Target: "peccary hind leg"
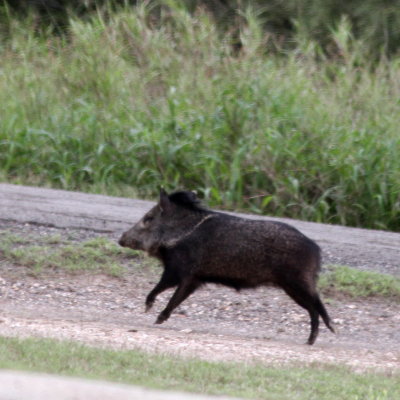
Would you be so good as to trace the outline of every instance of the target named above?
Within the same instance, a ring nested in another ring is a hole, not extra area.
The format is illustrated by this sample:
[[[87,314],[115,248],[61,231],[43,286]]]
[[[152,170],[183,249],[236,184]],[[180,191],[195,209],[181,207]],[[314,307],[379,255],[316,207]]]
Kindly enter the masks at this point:
[[[330,319],[320,299],[318,294],[314,291],[295,283],[291,283],[290,285],[284,285],[283,287],[285,291],[295,302],[308,311],[310,318],[311,332],[306,344],[313,345],[319,333],[319,315],[321,315],[325,323],[330,330],[334,332],[333,328],[331,325]]]
[[[166,307],[159,315],[156,321],[156,324],[160,324],[167,320],[170,316],[171,312],[177,307],[198,288],[201,284],[201,283],[191,278],[187,278],[181,282],[176,290],[170,299]]]

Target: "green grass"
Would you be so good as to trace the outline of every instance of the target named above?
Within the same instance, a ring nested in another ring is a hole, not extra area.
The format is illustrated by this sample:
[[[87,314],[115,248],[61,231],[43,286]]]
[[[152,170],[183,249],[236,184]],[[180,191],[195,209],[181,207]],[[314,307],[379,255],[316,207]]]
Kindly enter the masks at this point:
[[[161,12],[159,24],[153,21],[146,6],[142,4],[136,8],[121,10],[104,17],[99,12],[89,20],[72,20],[69,39],[35,33],[29,19],[24,21],[10,20],[10,35],[0,37],[0,178],[9,182],[34,184],[113,194],[155,197],[159,187],[197,189],[210,205],[311,220],[400,231],[400,142],[397,135],[400,122],[400,58],[380,61],[372,68],[360,42],[353,40],[345,19],[332,33],[332,40],[338,44],[342,55],[338,60],[325,59],[317,44],[299,35],[294,40],[294,49],[284,56],[266,51],[268,41],[254,12],[245,11],[241,30],[242,52],[234,56],[228,39],[221,37],[213,20],[204,10],[191,14],[177,6]]]
[[[159,264],[155,259],[143,256],[143,253],[122,248],[109,239],[101,237],[80,242],[63,238],[59,235],[48,236],[26,235],[20,235],[4,230],[0,232],[0,258],[16,265],[27,267],[34,274],[46,273],[52,270],[60,270],[72,273],[84,271],[96,273],[104,273],[120,277],[126,270],[126,266],[133,263],[139,263],[142,271],[154,272],[159,270]],[[343,295],[353,297],[378,297],[387,298],[400,302],[400,279],[394,276],[368,271],[364,271],[344,266],[328,266],[326,272],[320,275],[318,286],[326,296],[334,296]]]
[[[319,282],[319,286],[322,291],[329,295],[336,295],[340,294],[353,297],[382,297],[392,299],[393,301],[400,302],[400,279],[396,277],[371,271],[364,271],[344,266],[329,266],[327,272],[321,275]]]
[[[137,253],[124,249],[107,239],[103,238],[97,238],[81,242],[65,241],[60,236],[46,237],[23,237],[19,235],[9,233],[5,231],[0,231],[0,237],[1,241],[0,246],[0,257],[16,265],[27,267],[34,274],[38,274],[52,270],[64,270],[70,273],[85,271],[100,272],[115,276],[120,276],[124,270],[124,265],[130,259],[137,257]]]
[[[185,359],[164,355],[152,355],[138,351],[118,351],[93,348],[74,343],[43,339],[26,339],[0,338],[0,368],[36,371],[114,381],[161,389],[173,389],[199,393],[222,394],[252,399],[329,400],[345,399],[364,400],[394,400],[400,397],[399,375],[390,376],[370,373],[356,374],[345,368],[319,365],[307,367],[272,367],[264,365],[249,365],[230,363],[218,363],[189,359]]]
[[[122,276],[130,265],[140,265],[140,270],[152,273],[159,270],[159,264],[155,259],[147,257],[144,253],[120,247],[117,243],[109,239],[102,237],[81,241],[69,238],[64,238],[60,235],[44,236],[29,234],[24,235],[13,233],[7,230],[0,230],[0,261],[4,260],[17,266],[27,267],[31,274],[38,275],[57,270],[72,273],[82,272],[103,273],[115,276]]]

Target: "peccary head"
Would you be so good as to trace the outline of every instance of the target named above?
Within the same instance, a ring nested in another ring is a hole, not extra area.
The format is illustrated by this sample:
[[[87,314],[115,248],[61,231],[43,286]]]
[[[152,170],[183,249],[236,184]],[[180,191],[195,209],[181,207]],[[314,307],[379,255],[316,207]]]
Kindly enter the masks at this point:
[[[160,193],[159,203],[146,213],[143,218],[121,236],[119,243],[122,246],[131,248],[135,250],[143,250],[154,256],[158,257],[160,248],[164,246],[170,246],[186,234],[198,221],[207,211],[201,207],[199,200],[194,192],[185,191],[173,193],[169,195],[162,189]]]

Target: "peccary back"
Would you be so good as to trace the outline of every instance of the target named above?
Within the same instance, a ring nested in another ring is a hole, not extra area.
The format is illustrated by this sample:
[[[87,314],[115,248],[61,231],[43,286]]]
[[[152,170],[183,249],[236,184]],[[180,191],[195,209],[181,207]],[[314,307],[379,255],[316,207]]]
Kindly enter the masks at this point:
[[[320,266],[320,250],[317,244],[293,227],[283,223],[268,221],[251,220],[209,210],[202,207],[194,192],[176,192],[169,195],[162,189],[158,205],[154,207],[135,225],[121,236],[119,243],[123,246],[145,251],[161,260],[165,269],[159,282],[148,295],[146,299],[146,312],[152,307],[157,295],[171,287],[178,287],[164,310],[159,315],[155,323],[161,323],[168,319],[172,311],[191,294],[204,283],[214,283],[221,284],[238,289],[273,285],[281,288],[297,303],[309,312],[311,323],[311,332],[307,343],[314,344],[318,333],[320,315],[330,331],[334,332],[332,323],[316,289],[316,283]]]

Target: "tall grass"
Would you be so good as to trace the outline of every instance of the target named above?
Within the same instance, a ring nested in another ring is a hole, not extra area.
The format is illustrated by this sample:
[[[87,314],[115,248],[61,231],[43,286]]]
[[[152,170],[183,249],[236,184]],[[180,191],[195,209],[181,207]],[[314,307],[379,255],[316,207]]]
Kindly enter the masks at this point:
[[[212,18],[202,10],[192,14],[171,2],[171,7],[162,9],[160,19],[154,21],[146,5],[109,14],[107,18],[99,13],[89,21],[72,20],[68,39],[34,33],[28,21],[9,21],[10,34],[0,39],[0,174],[3,180],[114,194],[134,193],[146,197],[154,196],[161,184],[169,188],[190,188],[199,190],[211,205],[312,220],[386,229],[400,230],[400,59],[383,60],[372,68],[360,42],[352,38],[345,19],[331,34],[340,49],[340,60],[325,59],[317,45],[299,34],[294,50],[282,57],[264,51],[270,38],[264,34],[255,12],[246,10],[241,31],[242,51],[235,55],[228,40],[220,35]]]

